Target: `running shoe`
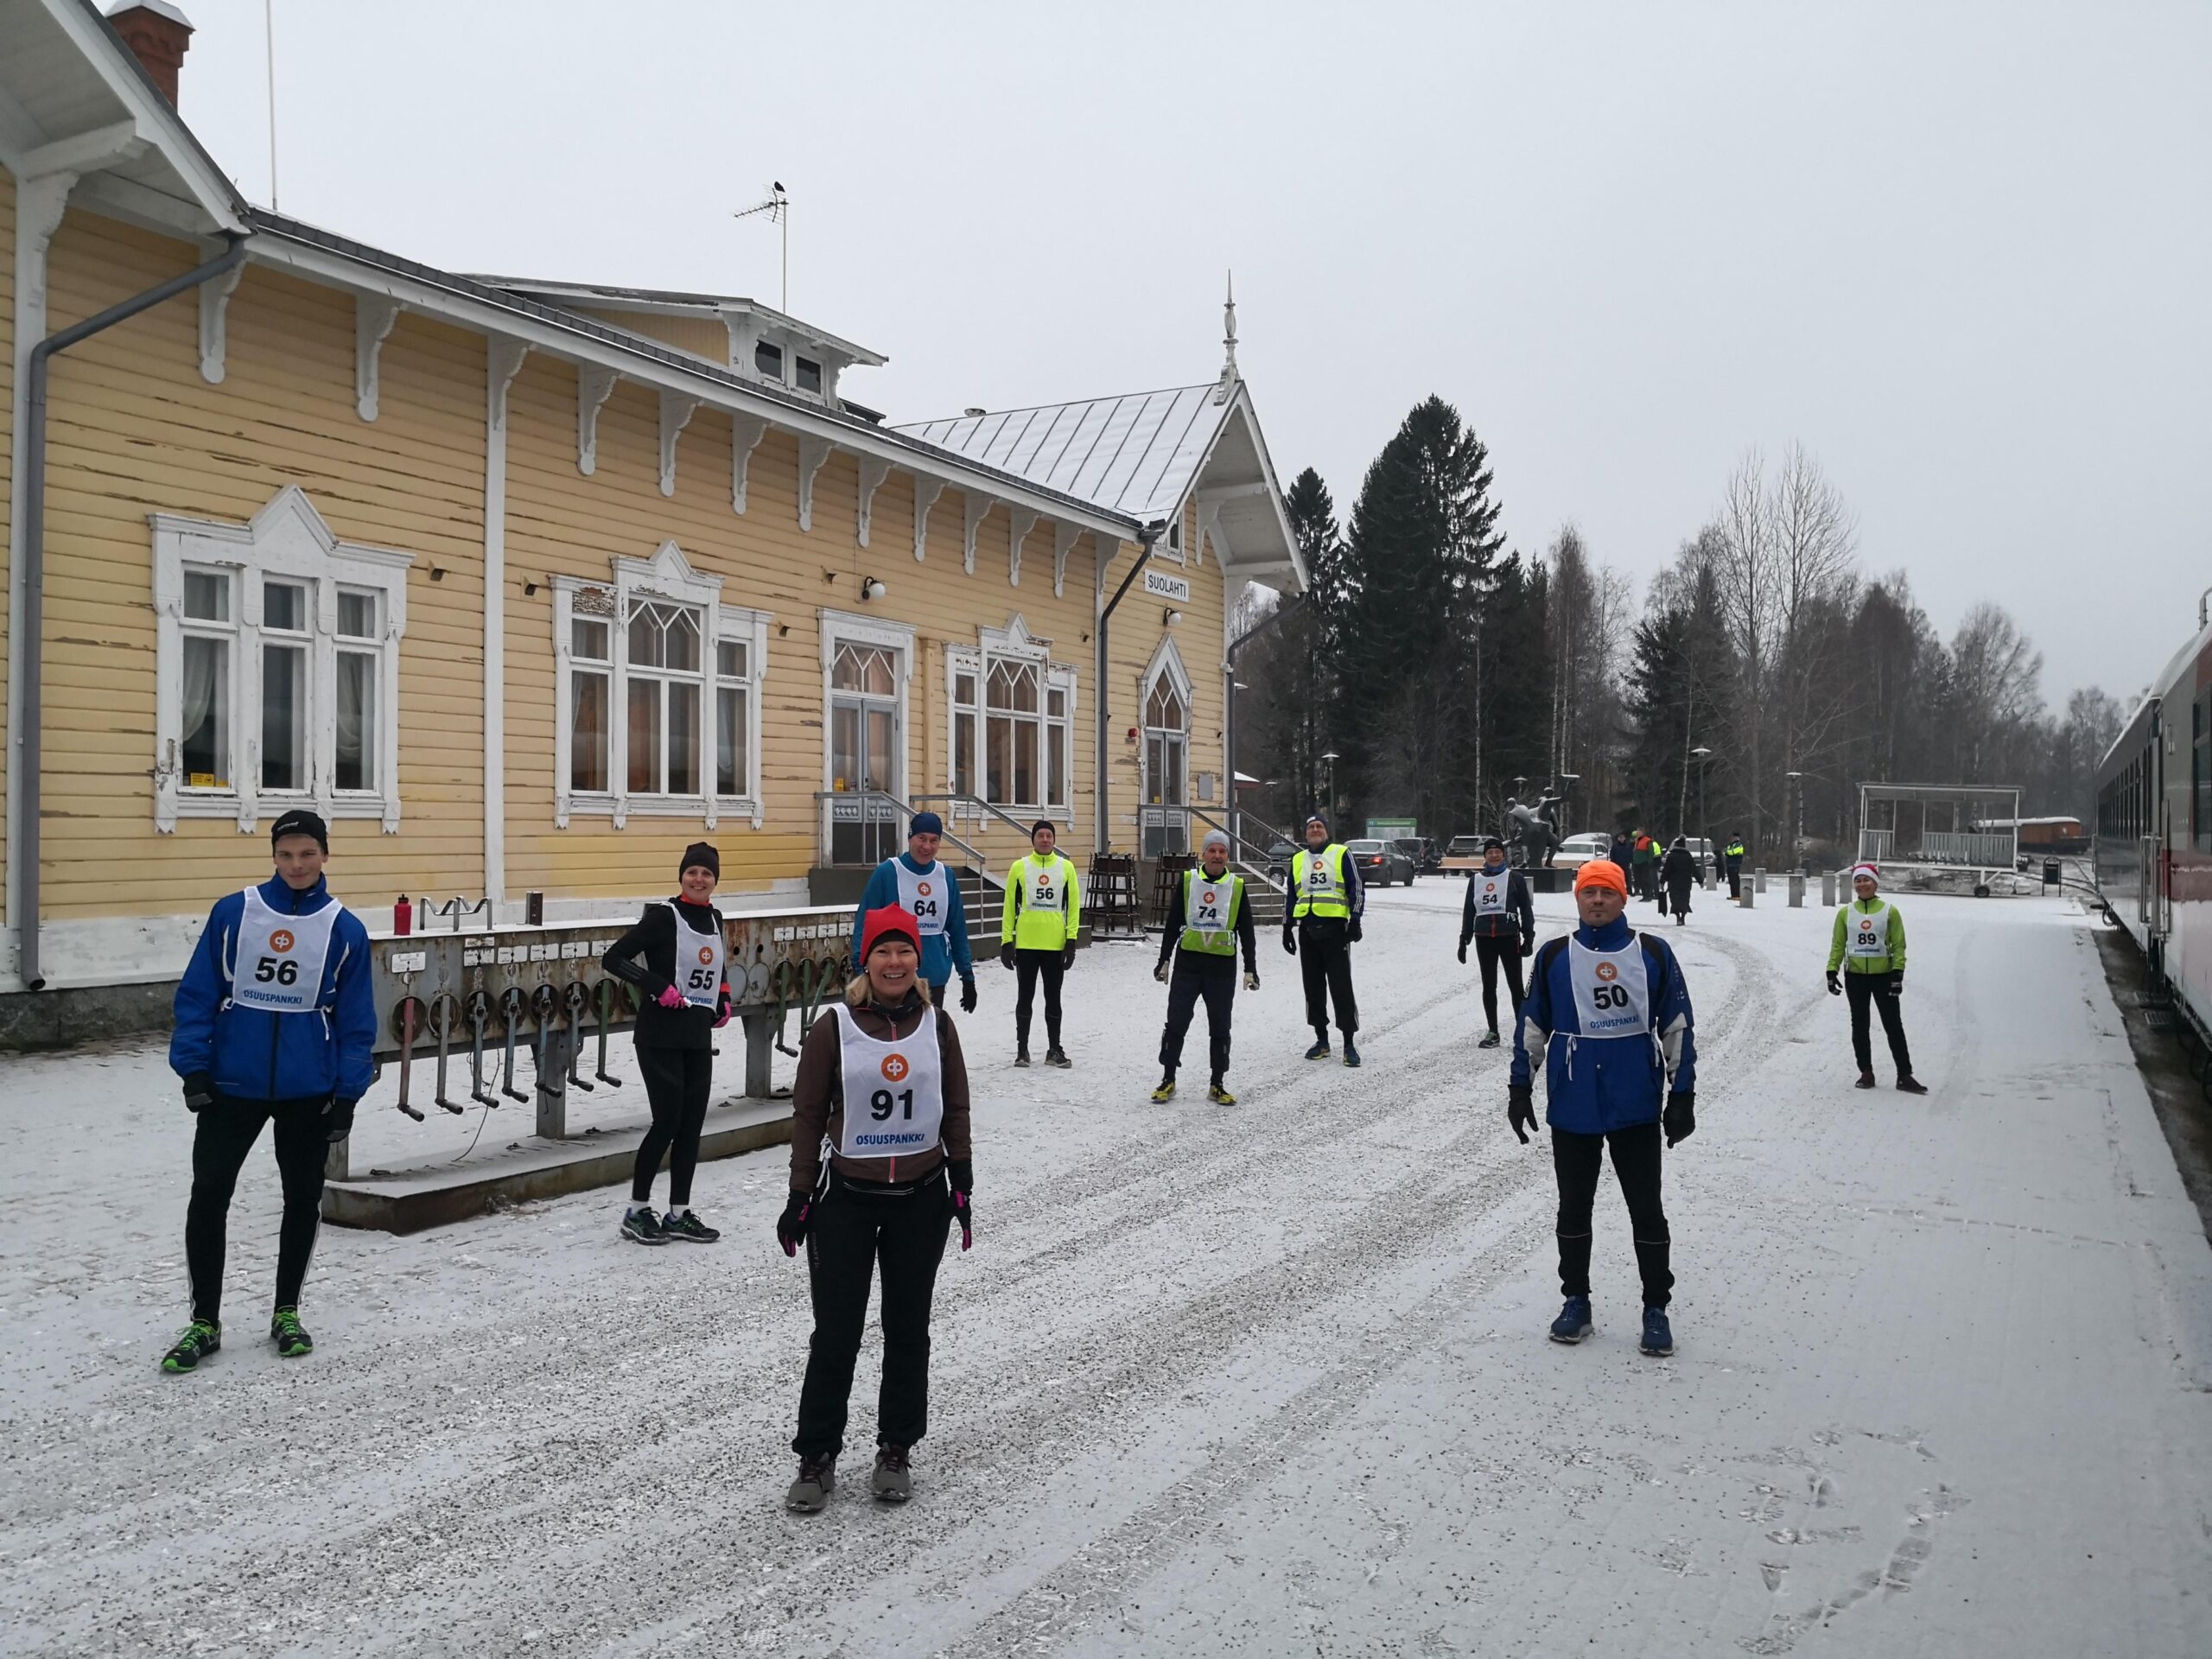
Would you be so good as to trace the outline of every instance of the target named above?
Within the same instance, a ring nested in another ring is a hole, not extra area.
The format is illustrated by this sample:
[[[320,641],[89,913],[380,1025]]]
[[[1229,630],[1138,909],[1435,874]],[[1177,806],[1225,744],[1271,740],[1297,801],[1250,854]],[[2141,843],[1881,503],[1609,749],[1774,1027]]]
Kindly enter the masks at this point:
[[[1908,1075],[1899,1077],[1895,1085],[1897,1090],[1915,1095],[1926,1095],[1929,1091],[1926,1086],[1913,1077]]]
[[[835,1486],[835,1453],[824,1457],[802,1459],[798,1477],[786,1491],[786,1509],[795,1513],[810,1514],[823,1510]]]
[[[1055,1044],[1048,1049],[1045,1062],[1049,1065],[1061,1069],[1071,1069],[1071,1061],[1064,1050]]]
[[[1875,1073],[1870,1069],[1860,1071],[1853,1087],[1861,1090],[1872,1090],[1878,1086]]]
[[[219,1323],[194,1319],[162,1361],[162,1370],[170,1373],[191,1372],[201,1359],[217,1351],[220,1346],[220,1327]]]
[[[1478,1041],[1478,1047],[1483,1049],[1497,1048],[1501,1044],[1500,1033],[1496,1029],[1491,1029]]]
[[[1580,1344],[1592,1330],[1591,1302],[1587,1296],[1567,1298],[1560,1313],[1550,1325],[1549,1335],[1553,1341],[1567,1344]]]
[[[1014,1064],[1017,1068],[1029,1068],[1032,1063],[1027,1047],[1024,1045],[1018,1047]]]
[[[1346,1067],[1357,1068],[1362,1065],[1361,1056],[1349,1036],[1345,1041],[1344,1050],[1344,1063]]]
[[[679,1215],[672,1213],[663,1220],[661,1227],[663,1236],[670,1242],[688,1242],[704,1244],[716,1242],[721,1236],[720,1230],[707,1225],[693,1212],[687,1209]]]
[[[273,1314],[270,1334],[281,1357],[295,1357],[306,1356],[313,1351],[313,1339],[302,1325],[296,1307],[288,1306],[276,1309]]]
[[[1320,1060],[1329,1058],[1332,1052],[1330,1044],[1326,1038],[1319,1039],[1306,1052],[1305,1058],[1308,1060]]]
[[[1172,1077],[1164,1078],[1152,1093],[1150,1098],[1154,1103],[1164,1103],[1172,1100],[1176,1091],[1176,1081]]]
[[[650,1206],[640,1206],[626,1212],[620,1229],[622,1236],[641,1244],[661,1245],[669,1242],[667,1234],[659,1219]]]
[[[1666,1311],[1662,1308],[1646,1306],[1643,1311],[1643,1320],[1640,1350],[1645,1356],[1669,1357],[1675,1351]]]
[[[903,1503],[912,1497],[912,1483],[907,1447],[894,1444],[883,1444],[879,1446],[870,1484],[873,1494],[878,1500],[890,1503]]]
[[[1226,1106],[1236,1104],[1236,1097],[1220,1083],[1216,1081],[1209,1089],[1208,1098],[1211,1103]]]

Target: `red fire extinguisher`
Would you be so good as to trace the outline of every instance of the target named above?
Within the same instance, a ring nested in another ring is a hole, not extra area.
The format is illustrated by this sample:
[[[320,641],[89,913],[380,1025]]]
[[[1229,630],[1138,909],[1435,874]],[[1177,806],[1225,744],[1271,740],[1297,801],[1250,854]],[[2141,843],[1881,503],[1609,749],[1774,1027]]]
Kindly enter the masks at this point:
[[[407,895],[402,893],[396,900],[394,907],[394,932],[396,936],[406,936],[411,933],[413,907]]]

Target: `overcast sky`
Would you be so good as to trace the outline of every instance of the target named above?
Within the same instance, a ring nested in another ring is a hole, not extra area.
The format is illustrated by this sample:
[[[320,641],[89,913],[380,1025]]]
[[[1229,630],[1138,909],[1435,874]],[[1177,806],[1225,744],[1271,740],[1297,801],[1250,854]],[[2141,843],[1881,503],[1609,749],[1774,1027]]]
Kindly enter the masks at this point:
[[[1243,365],[1283,482],[1312,464],[1348,514],[1367,464],[1414,401],[1433,391],[1456,404],[1488,444],[1511,542],[1533,554],[1573,518],[1599,557],[1643,581],[1708,516],[1745,448],[1804,442],[1857,508],[1864,567],[1904,569],[1944,633],[1978,598],[2006,603],[2045,654],[2049,702],[2086,683],[2130,695],[2189,637],[2212,545],[2212,3],[1452,4],[743,5],[720,0],[275,0],[281,208],[443,267],[779,297],[777,232],[730,217],[779,178],[793,194],[790,308],[891,357],[847,388],[897,421],[1207,380],[1219,370],[1223,273],[1236,269]],[[199,29],[181,77],[185,116],[251,199],[270,198],[262,0],[181,0]]]

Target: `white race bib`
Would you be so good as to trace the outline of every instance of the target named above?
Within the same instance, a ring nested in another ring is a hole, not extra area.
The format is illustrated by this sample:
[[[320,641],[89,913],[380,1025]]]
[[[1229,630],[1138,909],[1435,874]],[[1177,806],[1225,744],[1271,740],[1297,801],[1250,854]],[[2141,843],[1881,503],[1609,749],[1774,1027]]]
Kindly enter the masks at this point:
[[[312,914],[291,915],[272,910],[262,899],[257,888],[245,889],[244,911],[236,943],[231,1001],[236,1005],[272,1013],[304,1013],[317,1007],[334,926],[345,907],[334,900]]]
[[[696,932],[685,923],[673,904],[670,905],[675,936],[675,985],[689,1005],[710,1009],[717,1007],[723,974],[724,939],[719,929],[705,933]]]
[[[935,1007],[930,1007],[912,1036],[889,1041],[878,1040],[862,1033],[842,1000],[832,1005],[839,1024],[843,1109],[837,1153],[850,1160],[882,1160],[915,1156],[939,1144],[943,1121],[942,1068]]]
[[[1582,1040],[1649,1037],[1650,1019],[1648,976],[1641,942],[1632,936],[1624,949],[1612,951],[1594,950],[1569,938],[1570,978]]]
[[[1503,872],[1494,875],[1478,872],[1474,877],[1475,912],[1479,916],[1494,916],[1505,914],[1510,874]]]
[[[1888,943],[1890,907],[1885,903],[1871,912],[1862,912],[1854,908],[1850,911],[1847,938],[1847,955],[1856,959],[1885,958],[1889,953]]]
[[[1049,864],[1029,866],[1028,890],[1024,901],[1026,908],[1033,911],[1056,911],[1064,908],[1066,896],[1065,887],[1061,879],[1062,867],[1057,860]]]
[[[953,879],[948,867],[939,860],[927,870],[918,873],[911,869],[903,860],[893,860],[901,906],[915,916],[923,938],[942,935],[947,924],[948,893]]]
[[[1230,924],[1228,916],[1231,889],[1227,879],[1217,882],[1208,879],[1200,873],[1194,875],[1186,925],[1196,931],[1209,934],[1227,932]]]

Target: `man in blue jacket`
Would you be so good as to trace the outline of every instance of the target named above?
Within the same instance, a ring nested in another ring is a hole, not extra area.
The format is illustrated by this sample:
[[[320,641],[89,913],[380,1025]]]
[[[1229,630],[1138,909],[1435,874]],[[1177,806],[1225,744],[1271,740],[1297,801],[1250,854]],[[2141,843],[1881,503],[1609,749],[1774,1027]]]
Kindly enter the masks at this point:
[[[357,1103],[371,1084],[376,1025],[367,933],[361,921],[330,894],[321,875],[328,849],[327,826],[313,811],[289,810],[272,827],[273,879],[217,901],[175,994],[169,1060],[196,1121],[185,1243],[192,1300],[191,1323],[162,1363],[164,1371],[188,1372],[219,1348],[227,1211],[241,1166],[264,1124],[270,1124],[284,1193],[271,1338],[284,1357],[306,1356],[314,1344],[299,1320],[298,1302],[319,1227],[326,1149],[349,1134]]]
[[[871,876],[855,914],[851,962],[860,963],[864,918],[872,911],[896,905],[914,914],[921,928],[922,977],[928,982],[934,1006],[944,1007],[944,990],[955,969],[963,982],[961,1011],[971,1014],[976,1007],[977,996],[963,904],[954,871],[938,858],[943,831],[942,819],[934,811],[916,812],[911,822],[907,852],[880,862]]]
[[[1572,936],[1548,942],[1538,954],[1516,1031],[1510,1085],[1509,1122],[1524,1145],[1535,1125],[1531,1093],[1532,1053],[1541,1052],[1546,1068],[1548,1109],[1560,1195],[1557,1239],[1564,1306],[1549,1333],[1558,1343],[1578,1344],[1592,1329],[1589,1272],[1592,1205],[1603,1155],[1608,1147],[1630,1213],[1644,1300],[1642,1351],[1661,1357],[1674,1351],[1666,1309],[1670,1300],[1669,1233],[1661,1201],[1661,1136],[1670,1147],[1694,1133],[1694,1062],[1692,1006],[1681,969],[1669,947],[1656,935],[1634,933],[1622,916],[1628,899],[1628,880],[1611,860],[1592,860],[1578,868],[1574,890],[1581,924]]]

